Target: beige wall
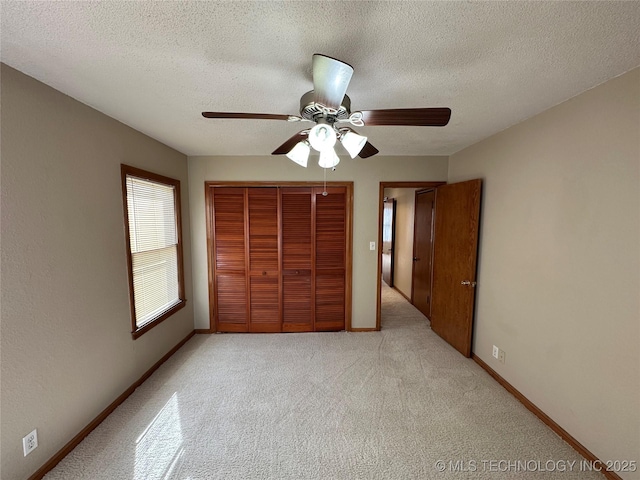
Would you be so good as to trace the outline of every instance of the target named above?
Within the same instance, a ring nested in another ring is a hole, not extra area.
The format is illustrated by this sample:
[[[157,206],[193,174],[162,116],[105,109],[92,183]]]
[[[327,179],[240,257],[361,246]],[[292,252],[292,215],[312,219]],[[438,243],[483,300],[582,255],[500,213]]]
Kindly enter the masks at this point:
[[[476,323],[473,348],[475,353],[602,460],[640,460],[640,178],[640,68],[608,82],[452,156],[449,165],[449,182],[481,177],[484,184]],[[490,356],[494,344],[506,351],[506,364],[500,364]],[[640,473],[620,475],[624,478],[640,479]]]
[[[385,194],[390,198],[396,198],[395,242],[394,263],[394,287],[409,298],[411,298],[412,283],[413,255],[414,218],[415,202],[415,188],[390,188],[385,190]]]
[[[353,292],[352,326],[356,328],[373,328],[376,324],[376,297],[377,251],[369,251],[369,241],[378,241],[378,205],[380,181],[444,181],[447,174],[447,157],[393,157],[377,156],[366,159],[352,159],[343,157],[335,172],[327,174],[327,181],[354,181]],[[317,166],[317,156],[312,156],[307,169],[300,167],[283,156],[237,157],[215,157],[189,157],[190,202],[191,210],[195,322],[196,328],[209,328],[208,302],[205,207],[204,200],[204,182],[209,180],[224,181],[323,181],[322,169]],[[284,123],[282,134],[283,140],[295,132],[295,126],[288,126],[293,132],[288,132]]]
[[[24,479],[34,472],[193,329],[187,164],[185,156],[100,113],[4,65],[1,71],[1,171],[2,175],[1,316],[1,478]],[[121,162],[181,179],[187,307],[134,342],[131,336],[120,169]],[[37,427],[40,446],[28,456],[23,458],[21,438]]]

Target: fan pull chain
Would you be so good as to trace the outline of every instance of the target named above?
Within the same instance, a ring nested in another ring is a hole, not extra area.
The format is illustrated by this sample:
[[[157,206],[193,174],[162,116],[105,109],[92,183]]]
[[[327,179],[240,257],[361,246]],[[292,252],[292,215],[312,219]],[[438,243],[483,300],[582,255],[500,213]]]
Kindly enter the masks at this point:
[[[322,195],[327,197],[328,193],[326,190],[326,173],[327,169],[325,168],[323,169],[324,175],[324,185]]]

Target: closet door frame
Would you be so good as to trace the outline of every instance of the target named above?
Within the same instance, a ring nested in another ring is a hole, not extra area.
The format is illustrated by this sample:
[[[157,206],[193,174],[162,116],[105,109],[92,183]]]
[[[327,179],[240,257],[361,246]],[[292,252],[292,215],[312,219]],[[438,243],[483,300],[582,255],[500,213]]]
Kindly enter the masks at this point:
[[[198,333],[215,333],[219,330],[215,320],[215,250],[213,193],[215,187],[238,187],[242,188],[259,187],[323,187],[323,182],[272,181],[268,182],[256,181],[252,182],[240,181],[205,181],[205,202],[208,276],[209,310],[209,330],[199,330]],[[351,321],[352,317],[352,266],[353,244],[353,194],[354,186],[353,182],[345,182],[338,181],[325,183],[327,187],[344,187],[346,191],[346,209],[345,236],[346,240],[345,263],[345,331],[352,331]],[[282,236],[281,223],[279,223],[279,234],[280,242]]]

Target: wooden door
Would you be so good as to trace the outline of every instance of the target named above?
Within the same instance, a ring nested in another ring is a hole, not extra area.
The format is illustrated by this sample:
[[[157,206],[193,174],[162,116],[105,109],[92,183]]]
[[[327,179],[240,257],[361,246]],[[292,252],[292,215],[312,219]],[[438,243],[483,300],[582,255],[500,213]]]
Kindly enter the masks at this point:
[[[248,332],[249,328],[246,264],[245,223],[246,190],[242,188],[216,188],[213,192],[214,236],[213,242],[214,256],[214,276],[215,280],[214,299],[214,323],[217,331],[228,332]]]
[[[280,284],[279,231],[278,218],[279,204],[278,189],[266,187],[247,188],[248,224],[248,240],[247,245],[248,257],[249,299],[249,332],[281,332]]]
[[[396,199],[385,199],[383,211],[382,246],[382,276],[383,280],[388,286],[393,287],[394,263],[395,231]]]
[[[350,283],[351,199],[351,188],[343,186],[328,187],[326,197],[320,188],[300,187],[253,186],[249,187],[206,185],[208,239],[210,310],[213,331],[226,332],[290,332],[342,330],[349,324],[351,281]]]
[[[432,308],[431,325],[433,330],[460,352],[468,358],[471,353],[476,277],[476,269],[481,191],[481,179],[441,186],[436,189],[434,257],[433,263]]]
[[[346,225],[346,189],[342,187],[331,187],[324,189],[316,187],[315,192],[315,331],[328,331],[345,330],[345,321]]]
[[[302,188],[293,187],[280,189],[282,236],[282,306],[283,316],[282,331],[293,332],[314,331],[315,301],[314,294],[315,290],[314,279],[312,273],[314,261],[313,254],[313,244],[314,228],[312,215],[314,196],[311,188]]]
[[[433,227],[435,196],[435,190],[416,191],[415,198],[414,221],[414,246],[413,257],[412,290],[411,296],[413,305],[427,317],[431,317],[432,280],[433,238]]]

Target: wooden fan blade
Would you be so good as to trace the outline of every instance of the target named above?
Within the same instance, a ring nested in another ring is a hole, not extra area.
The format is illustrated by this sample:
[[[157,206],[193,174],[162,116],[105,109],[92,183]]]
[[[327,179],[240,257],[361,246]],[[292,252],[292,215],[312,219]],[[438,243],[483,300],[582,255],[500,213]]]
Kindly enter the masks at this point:
[[[375,148],[372,144],[367,141],[365,145],[358,155],[359,157],[363,158],[367,158],[375,155],[379,153],[379,150]]]
[[[448,124],[451,114],[451,109],[444,107],[439,107],[435,108],[421,108],[399,109],[369,110],[362,110],[364,124],[367,126],[386,125],[417,126],[444,126]]]
[[[305,140],[308,136],[308,130],[304,130],[297,133],[290,138],[281,145],[275,150],[272,153],[272,155],[281,155],[286,154],[291,151],[294,146],[301,141]]]
[[[272,114],[250,113],[243,113],[221,112],[202,112],[203,117],[207,118],[222,119],[259,119],[282,120],[288,120],[290,116],[282,114]]]
[[[375,148],[372,144],[367,141],[362,149],[359,153],[358,156],[362,158],[367,158],[375,155],[380,152],[379,151],[379,150]],[[346,129],[350,131],[359,135],[361,135],[350,127],[341,127],[341,130]]]
[[[314,98],[315,102],[336,110],[340,107],[353,73],[353,68],[349,65],[336,59],[320,54],[313,54],[313,72]]]

